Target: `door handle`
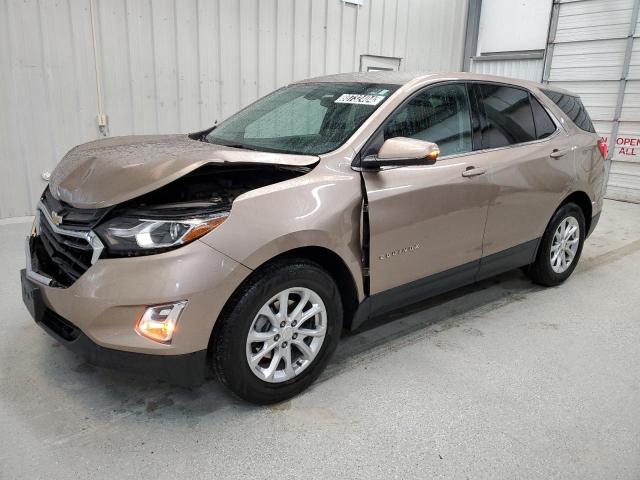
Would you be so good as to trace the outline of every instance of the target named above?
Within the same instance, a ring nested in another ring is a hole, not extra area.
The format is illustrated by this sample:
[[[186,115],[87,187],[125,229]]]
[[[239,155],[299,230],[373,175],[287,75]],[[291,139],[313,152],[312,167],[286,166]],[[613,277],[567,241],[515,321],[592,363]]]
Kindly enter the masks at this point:
[[[465,177],[471,177],[481,175],[486,173],[486,169],[473,167],[467,167],[467,169],[462,172],[462,176]]]
[[[558,149],[554,149],[550,155],[551,158],[557,159],[562,157],[571,151],[572,150],[565,150],[561,151]]]

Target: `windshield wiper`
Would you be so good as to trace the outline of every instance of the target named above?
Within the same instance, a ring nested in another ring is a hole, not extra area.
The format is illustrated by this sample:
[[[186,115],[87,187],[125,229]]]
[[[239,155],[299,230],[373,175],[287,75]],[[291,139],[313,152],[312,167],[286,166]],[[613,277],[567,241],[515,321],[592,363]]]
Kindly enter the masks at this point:
[[[245,145],[245,144],[229,142],[220,141],[214,138],[212,142],[208,139],[205,140],[209,143],[217,144],[233,148],[237,148],[249,150],[254,151],[258,150],[257,148]]]

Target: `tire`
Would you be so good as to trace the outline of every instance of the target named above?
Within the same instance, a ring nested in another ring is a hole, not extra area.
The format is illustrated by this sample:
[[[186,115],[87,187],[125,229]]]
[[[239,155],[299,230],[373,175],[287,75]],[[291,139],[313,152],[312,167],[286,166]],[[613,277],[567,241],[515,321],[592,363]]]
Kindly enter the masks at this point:
[[[527,274],[535,283],[545,286],[553,286],[561,284],[571,275],[577,264],[581,255],[585,237],[585,218],[582,210],[576,203],[567,203],[557,210],[549,223],[538,248],[535,261],[526,270]],[[565,228],[564,232],[569,232],[574,227],[578,227],[578,234],[565,240],[565,244],[560,241],[563,237],[563,232],[559,230],[562,224]],[[572,258],[568,261],[571,252],[566,251],[571,249],[576,245],[575,251]],[[558,256],[554,257],[554,252],[558,250]]]
[[[219,319],[213,334],[211,345],[213,367],[218,379],[240,398],[255,404],[268,404],[280,402],[292,397],[303,391],[320,375],[337,346],[342,329],[343,312],[340,294],[333,278],[317,263],[304,259],[290,259],[273,262],[255,271],[232,296]],[[301,324],[295,322],[296,305],[304,303],[307,293],[310,297],[297,316]],[[280,298],[287,298],[286,322],[280,308]],[[249,332],[260,340],[256,344],[249,341]],[[313,314],[316,309],[320,311],[309,319],[302,321],[307,316]],[[261,358],[253,366],[249,363],[256,358]],[[319,340],[324,328],[324,337]],[[304,332],[314,334],[308,337]],[[308,344],[305,349],[301,343]],[[279,296],[286,292],[286,297]]]

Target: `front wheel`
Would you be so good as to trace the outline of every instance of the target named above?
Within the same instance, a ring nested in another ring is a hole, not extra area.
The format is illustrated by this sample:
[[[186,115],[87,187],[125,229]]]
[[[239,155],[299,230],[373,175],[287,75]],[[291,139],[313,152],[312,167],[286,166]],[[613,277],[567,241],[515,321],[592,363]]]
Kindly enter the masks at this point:
[[[526,271],[533,281],[544,286],[554,286],[563,282],[571,275],[577,264],[581,254],[585,237],[585,218],[581,208],[573,203],[568,203],[557,210],[550,222],[541,240],[535,260]]]
[[[305,260],[288,260],[268,265],[253,274],[232,298],[230,304],[221,317],[219,326],[215,329],[213,341],[214,368],[219,379],[240,397],[252,403],[265,404],[282,401],[295,395],[308,387],[323,370],[337,345],[342,327],[342,305],[337,287],[331,276],[316,263]]]

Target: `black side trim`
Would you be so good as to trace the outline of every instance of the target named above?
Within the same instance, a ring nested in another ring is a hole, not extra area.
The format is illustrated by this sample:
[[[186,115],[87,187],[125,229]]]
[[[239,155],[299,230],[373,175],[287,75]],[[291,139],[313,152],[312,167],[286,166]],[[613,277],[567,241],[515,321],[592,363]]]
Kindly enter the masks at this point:
[[[540,238],[538,238],[500,252],[484,257],[480,261],[480,268],[476,277],[476,281],[482,280],[516,268],[531,264],[535,259],[535,257]]]
[[[67,348],[84,359],[87,363],[96,366],[166,381],[179,386],[188,387],[200,385],[205,380],[207,350],[203,350],[181,355],[155,355],[117,350],[103,347],[95,343],[78,329],[78,334],[75,340],[69,341],[49,327],[48,323],[42,322],[37,324]]]
[[[469,99],[469,105],[471,114],[472,128],[472,143],[473,151],[477,151],[482,149],[481,115],[478,103],[479,92],[478,91],[478,84],[467,82],[466,85],[467,91],[467,95]]]
[[[354,331],[360,326],[368,321],[372,317],[371,306],[371,296],[367,296],[358,306],[356,312],[355,312],[351,321],[347,326],[349,331]]]
[[[527,265],[534,261],[541,238],[537,238],[522,244],[477,260],[373,295],[367,297],[359,306],[351,322],[350,330],[355,330],[372,317],[387,313],[423,300],[495,275]]]
[[[64,345],[78,355],[82,357],[90,364],[97,366],[167,381],[175,385],[186,387],[197,386],[204,382],[205,377],[207,350],[203,350],[181,355],[154,355],[109,349],[96,344],[82,332],[74,342],[66,342],[55,335],[51,335]],[[44,329],[51,334],[50,329]]]
[[[365,295],[370,295],[370,226],[369,209],[368,196],[364,179],[362,173],[360,173],[360,181],[363,200],[362,207],[362,241],[361,239],[362,249],[363,281],[363,287]]]
[[[77,340],[82,333],[80,329],[65,319],[49,309],[45,309],[40,322],[38,322],[41,326],[46,327],[46,330],[51,332],[54,337],[62,339],[67,342],[71,342]]]
[[[454,268],[372,295],[368,297],[360,305],[351,323],[351,330],[355,330],[371,317],[390,312],[425,299],[474,282],[475,275],[481,262],[477,260]]]
[[[585,237],[586,238],[587,238],[592,234],[596,227],[598,223],[600,218],[601,212],[600,212],[595,215],[593,215],[591,221],[589,229]]]

